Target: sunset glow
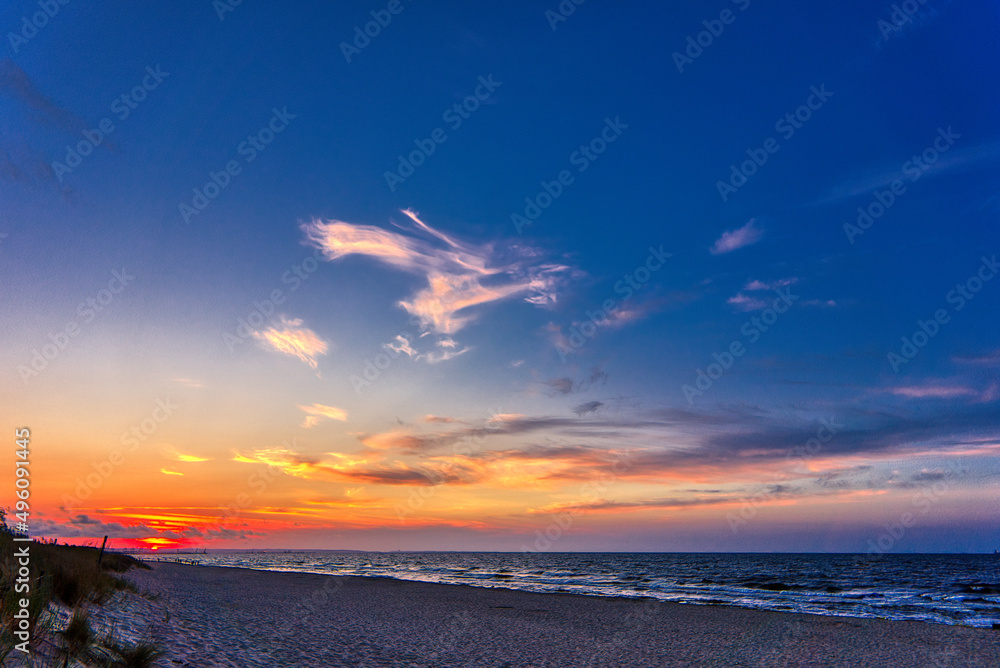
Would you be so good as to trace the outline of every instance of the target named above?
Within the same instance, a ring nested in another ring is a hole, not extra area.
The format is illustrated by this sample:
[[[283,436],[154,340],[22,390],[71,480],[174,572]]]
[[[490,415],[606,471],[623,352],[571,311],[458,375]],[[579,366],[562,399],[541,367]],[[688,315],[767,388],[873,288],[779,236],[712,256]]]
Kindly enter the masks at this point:
[[[997,11],[990,3],[947,3],[887,37],[876,28],[883,6],[753,7],[690,64],[676,58],[707,17],[697,3],[629,9],[589,2],[553,28],[539,8],[486,15],[470,7],[408,9],[368,47],[347,60],[337,45],[370,7],[276,8],[246,2],[221,22],[206,1],[201,17],[162,6],[102,13],[70,7],[18,53],[0,60],[2,348],[1,400],[13,426],[32,430],[32,534],[72,542],[152,549],[273,548],[520,551],[551,525],[566,526],[552,551],[861,551],[905,511],[920,517],[894,551],[990,551],[1000,547],[1000,281],[997,182],[1000,110],[995,85]],[[159,65],[166,74],[123,119],[110,106]],[[116,128],[77,160],[66,159],[106,115]],[[102,60],[65,58],[106,44]],[[7,8],[4,25],[17,25],[24,8]],[[266,51],[257,35],[276,35]]]

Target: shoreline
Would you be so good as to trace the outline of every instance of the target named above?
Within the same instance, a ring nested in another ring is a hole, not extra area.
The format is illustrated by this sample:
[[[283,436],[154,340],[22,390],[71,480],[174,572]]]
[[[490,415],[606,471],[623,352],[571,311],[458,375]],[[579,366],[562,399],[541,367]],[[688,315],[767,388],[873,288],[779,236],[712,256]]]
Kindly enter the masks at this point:
[[[974,584],[953,591],[972,599],[973,605],[959,613],[941,603],[948,592],[943,588],[925,587],[925,592],[911,591],[902,596],[894,591],[883,594],[868,589],[865,583],[845,582],[842,573],[812,586],[785,585],[781,575],[763,575],[739,582],[701,579],[710,586],[699,587],[685,581],[686,587],[656,587],[654,597],[652,585],[640,586],[637,576],[610,583],[605,581],[595,583],[579,578],[554,583],[551,579],[539,582],[510,575],[508,570],[493,571],[498,566],[476,566],[438,578],[436,571],[384,569],[381,563],[374,569],[356,568],[334,572],[319,566],[314,571],[304,570],[310,566],[290,567],[284,563],[273,562],[249,563],[243,560],[228,563],[220,560],[166,559],[162,562],[272,572],[311,573],[344,577],[388,578],[403,581],[468,586],[487,589],[498,588],[535,593],[557,593],[642,600],[652,599],[685,605],[733,607],[752,610],[784,612],[842,619],[878,619],[890,621],[913,621],[930,624],[996,630],[1000,625],[1000,602],[995,602],[992,609],[975,608],[981,603],[987,603],[981,596],[997,593],[994,584]],[[433,579],[408,578],[407,574],[429,576]],[[469,575],[467,571],[486,571]]]
[[[130,625],[142,627],[169,649],[163,666],[508,666],[775,666],[890,666],[921,668],[1000,665],[1000,634],[996,630],[929,623],[758,610],[724,605],[685,604],[644,599],[561,593],[542,593],[496,587],[430,583],[383,577],[341,576],[147,561],[153,570],[127,574],[141,591],[153,593],[154,601],[130,594],[108,607],[108,617],[129,617]]]

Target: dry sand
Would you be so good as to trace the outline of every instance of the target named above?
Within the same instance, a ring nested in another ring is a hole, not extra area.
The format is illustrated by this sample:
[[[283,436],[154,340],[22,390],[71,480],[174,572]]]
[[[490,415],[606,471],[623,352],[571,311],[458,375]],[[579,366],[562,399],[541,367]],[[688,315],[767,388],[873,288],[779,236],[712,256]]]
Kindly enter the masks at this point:
[[[1000,631],[909,622],[825,617],[714,606],[685,605],[642,600],[526,592],[368,578],[270,572],[153,562],[153,570],[129,574],[142,591],[159,593],[156,602],[131,594],[112,606],[114,616],[129,616],[131,627],[157,637],[170,648],[161,666],[264,668],[280,666],[353,667],[413,666],[510,667],[686,666],[691,667],[923,667],[1000,667]]]

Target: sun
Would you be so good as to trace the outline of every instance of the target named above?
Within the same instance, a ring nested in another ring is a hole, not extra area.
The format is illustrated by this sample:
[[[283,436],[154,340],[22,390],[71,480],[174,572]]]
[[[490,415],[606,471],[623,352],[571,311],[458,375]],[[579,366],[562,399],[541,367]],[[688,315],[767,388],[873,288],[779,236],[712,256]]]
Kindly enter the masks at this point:
[[[159,537],[152,537],[140,539],[136,542],[144,548],[155,551],[161,548],[174,548],[179,547],[182,543],[178,541],[171,539]]]

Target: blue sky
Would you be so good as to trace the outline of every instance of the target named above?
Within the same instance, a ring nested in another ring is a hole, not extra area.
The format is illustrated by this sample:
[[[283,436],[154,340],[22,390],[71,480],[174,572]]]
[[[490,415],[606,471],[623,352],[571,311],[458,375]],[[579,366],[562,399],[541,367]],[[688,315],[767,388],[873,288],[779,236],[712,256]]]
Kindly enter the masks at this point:
[[[784,8],[746,0],[658,7],[587,2],[557,21],[558,3],[432,7],[403,0],[399,4],[242,4],[224,12],[207,0],[187,8],[68,5],[39,20],[37,3],[14,2],[0,9],[5,51],[0,57],[0,164],[4,398],[12,419],[43,433],[53,445],[39,452],[41,532],[80,540],[96,534],[171,544],[394,548],[521,549],[550,518],[571,511],[575,522],[553,549],[862,550],[926,492],[934,499],[893,551],[995,550],[999,526],[983,499],[996,499],[1000,349],[997,314],[999,103],[990,74],[998,63],[996,5],[926,1],[903,20],[891,2]],[[111,474],[86,480],[167,397],[178,405]],[[254,472],[274,469],[276,479],[221,521]],[[842,426],[807,457],[788,454],[817,435],[823,419]],[[105,122],[100,143],[68,170],[67,155]],[[578,488],[603,474],[614,480],[591,494]],[[905,356],[921,321],[931,336]],[[543,205],[531,225],[518,224],[532,203]],[[366,45],[355,36],[380,17]],[[859,207],[877,215],[858,229]],[[416,150],[422,165],[399,172]],[[627,453],[622,471],[603,471]]]

